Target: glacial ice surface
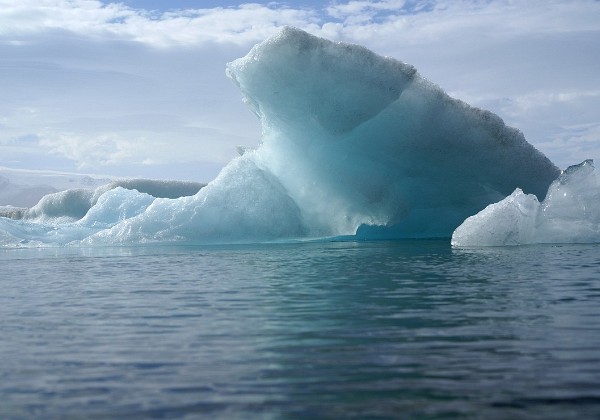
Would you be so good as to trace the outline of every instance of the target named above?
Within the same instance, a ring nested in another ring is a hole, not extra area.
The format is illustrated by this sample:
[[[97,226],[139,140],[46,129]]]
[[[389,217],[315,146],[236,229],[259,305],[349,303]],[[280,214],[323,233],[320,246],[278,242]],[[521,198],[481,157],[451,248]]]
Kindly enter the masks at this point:
[[[252,157],[265,169],[274,175],[299,207],[309,233],[316,236],[357,234],[360,238],[383,238],[446,237],[467,217],[509,194],[517,187],[543,198],[548,187],[559,171],[549,160],[526,141],[520,131],[506,126],[498,116],[451,98],[438,87],[421,77],[412,66],[393,59],[379,56],[362,47],[323,40],[293,28],[286,28],[277,35],[254,47],[247,56],[228,64],[227,72],[243,93],[245,102],[260,118],[263,128],[262,145]]]
[[[256,150],[247,149],[224,168],[216,179],[193,195],[176,198],[153,198],[140,191],[119,189],[67,192],[43,199],[23,220],[0,220],[0,242],[44,244],[129,244],[171,241],[212,242],[249,242],[346,235],[369,239],[447,237],[467,217],[500,200],[518,187],[543,199],[550,184],[560,171],[525,139],[520,131],[506,126],[498,116],[449,97],[439,87],[421,77],[411,65],[378,55],[360,46],[328,41],[289,27],[251,49],[246,56],[228,64],[226,72],[240,89],[245,102],[261,121],[263,132],[261,144]]]
[[[517,245],[540,243],[593,243],[600,242],[600,179],[591,159],[568,168],[552,183],[544,200],[540,203],[534,195],[526,194],[518,188],[502,201],[490,205],[477,214],[466,219],[454,232],[451,240],[452,245],[461,247],[476,246],[494,246]]]

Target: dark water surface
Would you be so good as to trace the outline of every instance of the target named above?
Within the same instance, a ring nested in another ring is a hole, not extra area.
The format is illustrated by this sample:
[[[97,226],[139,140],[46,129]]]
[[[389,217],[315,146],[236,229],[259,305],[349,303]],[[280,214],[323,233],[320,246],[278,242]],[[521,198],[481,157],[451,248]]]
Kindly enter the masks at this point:
[[[600,418],[600,247],[595,245],[567,245],[455,250],[445,241],[349,243],[345,242],[215,247],[167,247],[0,250],[0,418],[439,418]]]

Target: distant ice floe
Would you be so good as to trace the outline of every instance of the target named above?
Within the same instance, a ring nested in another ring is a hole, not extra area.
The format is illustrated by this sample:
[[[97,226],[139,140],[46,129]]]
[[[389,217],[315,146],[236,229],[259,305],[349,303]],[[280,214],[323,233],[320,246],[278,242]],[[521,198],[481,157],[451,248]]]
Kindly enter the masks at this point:
[[[451,242],[453,246],[465,247],[470,246],[495,246],[518,245],[541,243],[593,243],[600,242],[600,179],[591,159],[580,164],[569,167],[552,183],[544,200],[540,203],[534,195],[526,194],[518,188],[509,196],[500,202],[490,205],[477,214],[466,219],[453,233]]]
[[[71,189],[46,195],[32,208],[27,209],[4,206],[0,210],[0,246],[10,247],[17,246],[39,247],[71,244],[75,245],[86,238],[142,213],[157,199],[174,200],[196,194],[205,184],[183,181],[171,181],[140,179],[129,179],[111,182],[94,189]]]
[[[4,167],[0,167],[0,212],[4,207],[23,208],[27,208],[33,206],[45,195],[64,190],[81,188],[90,189],[109,183],[110,179],[96,177],[96,178],[86,175],[52,171],[13,169]]]
[[[70,189],[46,195],[32,208],[24,210],[19,218],[41,222],[51,222],[55,224],[61,222],[71,222],[83,218],[98,202],[104,194],[117,188],[122,188],[128,190],[134,190],[139,193],[143,193],[154,198],[170,198],[175,199],[181,197],[194,195],[206,185],[197,182],[157,180],[143,179],[124,179],[111,182],[93,189]],[[116,204],[115,211],[119,212],[121,208]]]

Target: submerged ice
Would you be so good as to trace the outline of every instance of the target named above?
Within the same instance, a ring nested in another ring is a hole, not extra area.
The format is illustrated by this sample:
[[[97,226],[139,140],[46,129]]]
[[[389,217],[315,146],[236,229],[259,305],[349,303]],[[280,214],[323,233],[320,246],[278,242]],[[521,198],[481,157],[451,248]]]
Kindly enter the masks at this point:
[[[363,47],[324,40],[293,28],[283,28],[279,33],[254,47],[246,56],[228,64],[226,72],[243,94],[243,100],[258,117],[264,130],[259,148],[245,149],[206,187],[186,194],[160,195],[137,186],[115,186],[104,190],[65,192],[45,198],[20,220],[0,219],[0,244],[126,244],[171,241],[206,242],[248,242],[348,235],[360,238],[411,238],[448,237],[463,220],[520,188],[529,196],[543,201],[549,186],[560,172],[548,159],[525,140],[521,132],[505,125],[498,116],[454,99],[418,74],[414,67],[391,58],[381,57]]]

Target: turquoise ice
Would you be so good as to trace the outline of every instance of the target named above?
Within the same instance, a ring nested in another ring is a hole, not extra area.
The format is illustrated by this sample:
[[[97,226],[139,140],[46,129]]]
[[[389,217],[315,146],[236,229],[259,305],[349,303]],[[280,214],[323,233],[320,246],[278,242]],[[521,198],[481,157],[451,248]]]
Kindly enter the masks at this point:
[[[240,148],[242,154],[228,164],[214,180],[194,194],[153,195],[137,191],[134,186],[60,193],[52,198],[45,197],[23,220],[3,220],[0,226],[2,244],[91,245],[131,244],[163,242],[225,243],[275,241],[343,236],[356,239],[409,238],[449,238],[462,221],[520,189],[529,201],[544,199],[551,183],[561,174],[558,168],[526,140],[519,130],[506,126],[499,116],[450,97],[439,87],[420,76],[414,67],[392,58],[379,56],[364,47],[325,40],[288,26],[255,47],[244,57],[227,64],[226,72],[242,93],[243,100],[259,119],[263,130],[260,146],[256,149]],[[562,240],[558,234],[546,240]]]

